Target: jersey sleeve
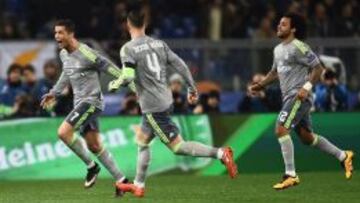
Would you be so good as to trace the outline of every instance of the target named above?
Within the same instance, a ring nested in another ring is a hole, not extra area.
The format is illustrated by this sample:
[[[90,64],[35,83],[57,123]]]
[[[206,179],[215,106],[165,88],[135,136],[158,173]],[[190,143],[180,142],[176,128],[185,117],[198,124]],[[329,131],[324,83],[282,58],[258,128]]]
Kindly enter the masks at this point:
[[[276,71],[277,71],[277,65],[275,55],[275,49],[274,47],[273,54],[273,61],[272,65],[271,70]]]
[[[321,63],[318,57],[311,49],[308,45],[298,40],[297,39],[294,43],[297,48],[296,53],[296,58],[298,62],[308,67],[313,68]]]
[[[67,87],[70,83],[68,76],[63,72],[62,72],[58,80],[54,86],[50,91],[50,93],[52,93],[56,97],[60,96],[65,87]]]
[[[124,66],[134,66],[136,65],[135,57],[133,53],[129,47],[128,48],[128,44],[125,44],[120,50],[120,58],[124,68]],[[132,67],[134,68],[136,67]]]
[[[125,44],[120,50],[120,57],[122,64],[122,77],[124,81],[125,84],[128,84],[132,82],[135,78],[136,63],[134,54],[128,46],[128,44]]]
[[[165,45],[165,50],[167,57],[167,64],[171,66],[170,67],[174,69],[183,77],[185,81],[188,86],[188,91],[191,92],[195,92],[197,91],[196,86],[190,71],[188,67],[184,61],[175,53],[164,43]]]
[[[121,71],[115,64],[105,57],[96,51],[85,45],[81,44],[79,48],[80,51],[83,55],[86,58],[92,63],[94,68],[98,70],[106,73],[112,76],[117,78],[121,76]]]

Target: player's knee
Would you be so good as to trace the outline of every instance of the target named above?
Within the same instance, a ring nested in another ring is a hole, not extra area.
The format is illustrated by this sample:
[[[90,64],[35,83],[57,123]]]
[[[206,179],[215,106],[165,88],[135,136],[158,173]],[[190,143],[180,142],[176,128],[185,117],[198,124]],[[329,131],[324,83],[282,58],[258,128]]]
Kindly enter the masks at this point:
[[[92,143],[88,145],[89,150],[93,153],[99,153],[102,149],[102,148],[101,144],[97,143]]]
[[[176,155],[181,155],[183,154],[181,149],[182,145],[186,142],[181,138],[183,137],[179,136],[177,138],[167,145],[170,150]]]
[[[69,132],[66,130],[62,128],[59,128],[57,133],[59,138],[60,139],[64,141],[68,140],[69,138]]]
[[[284,126],[279,126],[281,125],[277,126],[275,130],[275,135],[276,133],[277,137],[281,137],[286,135],[289,134],[288,128],[287,130]]]

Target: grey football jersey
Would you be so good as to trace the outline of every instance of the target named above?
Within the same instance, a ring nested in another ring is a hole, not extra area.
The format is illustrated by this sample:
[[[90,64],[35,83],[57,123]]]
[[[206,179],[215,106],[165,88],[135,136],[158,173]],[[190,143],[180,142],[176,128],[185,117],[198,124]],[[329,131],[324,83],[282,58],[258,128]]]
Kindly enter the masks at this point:
[[[165,42],[147,36],[143,36],[132,40],[126,43],[120,50],[120,55],[123,66],[127,64],[131,64],[135,65],[135,71],[136,75],[134,79],[141,109],[143,113],[149,113],[162,112],[168,109],[172,105],[173,101],[172,93],[168,85],[167,75],[170,68],[174,68],[176,72],[182,75],[188,86],[190,91],[196,91],[195,83],[187,66],[182,59],[177,56],[167,45]]]
[[[311,50],[309,46],[300,40],[294,39],[293,41],[287,44],[282,43],[278,45],[274,48],[274,56],[272,69],[276,70],[278,74],[283,100],[295,95],[298,91],[309,79],[309,74],[312,68],[320,64],[320,61],[316,54]]]
[[[60,58],[62,62],[63,66],[63,70],[60,77],[57,82],[54,86],[51,91],[55,96],[59,96],[67,85],[71,85],[73,89],[74,97],[74,107],[82,102],[86,102],[91,104],[100,109],[103,110],[104,106],[103,101],[103,96],[101,91],[100,78],[100,71],[104,71],[116,77],[120,77],[121,73],[120,69],[115,66],[115,65],[92,49],[86,45],[81,43],[78,49],[71,53],[64,49],[60,50]]]

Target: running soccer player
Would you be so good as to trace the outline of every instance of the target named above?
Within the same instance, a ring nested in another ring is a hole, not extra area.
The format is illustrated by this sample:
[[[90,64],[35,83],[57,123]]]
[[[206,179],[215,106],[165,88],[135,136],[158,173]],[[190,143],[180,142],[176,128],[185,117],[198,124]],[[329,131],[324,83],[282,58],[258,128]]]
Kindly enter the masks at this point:
[[[48,93],[44,95],[41,104],[42,108],[51,108],[54,104],[57,98],[68,85],[72,86],[74,94],[74,108],[65,119],[58,129],[58,136],[87,166],[87,173],[84,188],[89,188],[93,186],[100,171],[100,166],[92,160],[89,154],[87,148],[90,150],[107,169],[117,182],[122,182],[127,180],[117,167],[110,153],[101,143],[99,133],[99,124],[97,119],[104,107],[99,77],[100,70],[118,78],[121,74],[121,70],[108,60],[86,45],[78,41],[75,37],[75,24],[70,20],[66,19],[57,21],[54,28],[55,34],[55,39],[60,49],[60,56],[63,66],[63,72],[55,85]],[[86,149],[81,140],[73,133],[78,130],[80,135],[84,137],[87,145]]]
[[[134,80],[143,116],[141,131],[136,135],[138,146],[138,158],[136,175],[134,183],[121,183],[117,184],[118,189],[124,192],[131,192],[137,197],[143,197],[145,190],[145,179],[150,160],[150,153],[149,144],[156,135],[175,155],[183,155],[199,157],[209,157],[221,160],[226,167],[231,178],[235,178],[237,174],[237,167],[233,159],[233,154],[230,147],[216,148],[192,141],[184,141],[177,127],[171,120],[170,116],[173,102],[171,90],[168,86],[167,78],[167,74],[170,68],[182,75],[188,86],[188,102],[192,104],[196,103],[198,99],[198,94],[191,74],[183,60],[178,57],[163,41],[154,39],[145,34],[146,25],[144,13],[139,9],[130,11],[127,17],[128,30],[132,40],[128,42],[121,48],[120,55],[123,66],[121,77],[109,83],[109,89],[112,91],[116,90],[122,85]]]
[[[274,48],[274,56],[272,68],[263,80],[250,86],[250,91],[259,91],[263,89],[274,80],[279,79],[283,100],[283,106],[277,120],[276,133],[280,145],[285,167],[285,174],[281,182],[274,185],[273,188],[277,190],[285,189],[292,186],[299,184],[300,180],[295,170],[293,141],[290,136],[290,132],[293,127],[303,143],[312,146],[337,158],[341,163],[345,170],[345,177],[350,180],[353,168],[352,161],[354,154],[352,151],[345,151],[338,148],[325,138],[313,132],[311,123],[310,110],[313,102],[312,93],[312,88],[319,79],[323,69],[319,59],[309,46],[300,40],[304,37],[305,23],[301,16],[289,13],[283,16],[280,21],[277,28],[277,36],[283,41]]]

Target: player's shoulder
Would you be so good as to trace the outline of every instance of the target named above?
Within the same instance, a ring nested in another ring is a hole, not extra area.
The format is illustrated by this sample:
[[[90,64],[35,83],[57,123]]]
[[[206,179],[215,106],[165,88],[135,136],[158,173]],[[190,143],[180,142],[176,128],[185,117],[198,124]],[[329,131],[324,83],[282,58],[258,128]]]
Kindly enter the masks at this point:
[[[93,49],[86,44],[84,43],[80,43],[79,48],[79,50],[83,57],[93,62],[95,62],[97,57],[97,55],[98,53]]]
[[[123,56],[125,56],[129,54],[129,50],[133,48],[135,46],[135,42],[132,40],[127,42],[120,48],[120,54],[121,58]]]
[[[65,59],[68,55],[68,51],[65,49],[61,49],[59,53],[60,60],[62,61],[66,60]]]
[[[274,53],[279,51],[281,48],[281,43],[280,43],[276,45],[273,50]]]
[[[305,54],[309,51],[311,50],[310,46],[306,43],[298,39],[294,39],[291,43],[292,43],[293,47],[294,48],[296,52],[303,54]]]

